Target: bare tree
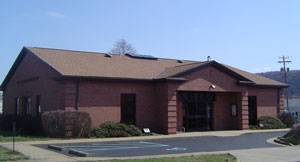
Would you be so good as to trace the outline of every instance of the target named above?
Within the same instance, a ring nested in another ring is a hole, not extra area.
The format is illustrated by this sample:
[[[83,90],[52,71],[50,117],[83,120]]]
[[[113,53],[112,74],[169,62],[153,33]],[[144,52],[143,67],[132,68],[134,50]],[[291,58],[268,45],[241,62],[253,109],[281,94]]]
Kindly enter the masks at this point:
[[[108,53],[115,54],[120,54],[122,55],[127,53],[132,54],[137,54],[137,52],[133,46],[124,39],[119,39],[121,40],[117,40],[114,46]]]

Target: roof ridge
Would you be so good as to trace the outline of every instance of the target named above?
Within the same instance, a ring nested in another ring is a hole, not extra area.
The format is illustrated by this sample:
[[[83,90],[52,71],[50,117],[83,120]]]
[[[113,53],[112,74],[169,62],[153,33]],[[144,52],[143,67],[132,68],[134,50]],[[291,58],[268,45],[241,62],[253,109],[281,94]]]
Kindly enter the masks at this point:
[[[206,62],[202,62],[200,61],[198,62],[190,63],[188,64],[178,65],[170,67],[166,67],[168,68],[172,68],[184,66],[195,64],[204,63]]]
[[[79,50],[74,50],[64,49],[54,48],[38,47],[24,46],[26,48],[31,48],[44,49],[53,50],[64,51],[77,52],[81,52],[95,54],[102,54],[106,55],[104,54],[117,55],[121,55],[119,54],[106,53],[102,52],[94,52]],[[157,59],[166,60],[180,60],[182,59],[168,58],[164,58],[156,57]],[[185,61],[195,62],[198,63],[202,61],[188,60],[182,60]]]
[[[186,61],[197,62],[198,63],[202,61],[189,60],[177,59],[173,58],[175,59],[169,58],[163,58],[157,57],[158,59],[171,60],[179,60]]]
[[[33,48],[42,49],[55,50],[62,51],[77,52],[87,53],[98,54],[105,54],[103,55],[108,54],[110,53],[96,52],[85,51],[77,50],[71,50],[65,49],[51,48],[41,47],[37,47],[23,46],[26,48]],[[113,55],[120,55],[118,54],[110,54]]]

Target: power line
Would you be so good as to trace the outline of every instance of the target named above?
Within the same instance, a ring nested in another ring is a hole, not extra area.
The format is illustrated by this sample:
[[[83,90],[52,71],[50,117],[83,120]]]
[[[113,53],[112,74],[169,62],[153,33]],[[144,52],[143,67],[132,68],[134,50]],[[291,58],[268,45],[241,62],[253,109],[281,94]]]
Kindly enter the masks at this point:
[[[287,67],[286,69],[286,63],[291,63],[292,61],[286,60],[290,58],[289,57],[281,56],[283,57],[279,57],[279,59],[283,60],[282,61],[278,61],[278,63],[282,63],[283,65],[283,66],[280,71],[284,73],[284,79],[286,85],[287,83],[287,74],[290,70],[291,69]],[[289,108],[288,93],[288,86],[286,89],[286,99],[287,109],[289,112]]]

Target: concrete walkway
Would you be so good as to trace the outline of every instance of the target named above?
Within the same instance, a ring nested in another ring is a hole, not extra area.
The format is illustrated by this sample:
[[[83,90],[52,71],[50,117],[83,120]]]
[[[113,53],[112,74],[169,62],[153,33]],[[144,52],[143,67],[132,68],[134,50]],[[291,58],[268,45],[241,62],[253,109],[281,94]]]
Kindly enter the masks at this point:
[[[228,152],[236,157],[238,157],[241,162],[299,162],[300,160],[300,146],[290,146],[286,147],[282,147],[262,149],[256,149],[238,150],[230,151]]]
[[[46,162],[56,162],[79,161],[86,160],[84,161],[97,160],[103,160],[116,159],[118,158],[91,157],[73,157],[67,156],[62,154],[32,146],[34,144],[43,144],[66,143],[94,142],[124,141],[135,140],[146,140],[168,138],[183,138],[190,137],[213,136],[223,137],[234,136],[238,136],[242,134],[249,133],[274,132],[282,131],[286,131],[289,129],[281,129],[279,130],[248,130],[226,131],[218,131],[202,132],[182,133],[171,135],[152,136],[132,137],[116,138],[94,139],[79,139],[57,140],[42,141],[20,142],[16,142],[16,150],[30,157],[30,161],[35,162],[41,161]],[[182,154],[146,156],[132,157],[121,158],[124,159],[130,159],[134,158],[137,159],[154,157],[159,158],[159,157],[178,156],[197,155],[208,154],[230,153],[238,157],[242,161],[268,161],[266,158],[274,160],[284,161],[288,161],[287,158],[294,159],[294,161],[300,161],[300,147],[283,147],[277,148],[259,149],[237,150],[232,151],[206,152],[192,153]],[[12,149],[12,142],[3,142],[5,143],[0,143],[0,145],[7,148]],[[283,159],[284,155],[288,155],[288,157]],[[278,156],[283,158],[275,158]]]

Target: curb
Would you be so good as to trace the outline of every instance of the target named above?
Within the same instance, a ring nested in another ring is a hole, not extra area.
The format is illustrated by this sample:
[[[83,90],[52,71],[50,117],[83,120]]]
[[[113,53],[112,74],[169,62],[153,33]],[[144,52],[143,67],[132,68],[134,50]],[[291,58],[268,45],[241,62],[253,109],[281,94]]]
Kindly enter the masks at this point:
[[[238,157],[233,155],[234,154],[228,153],[227,154],[236,158],[236,162],[241,162],[241,161]]]
[[[285,145],[292,146],[294,146],[292,144],[277,138],[278,139],[274,139],[274,142]]]
[[[90,155],[89,154],[84,152],[79,151],[71,149],[70,148],[68,153],[71,154],[82,157],[86,157]]]
[[[48,145],[48,148],[51,149],[59,151],[61,151],[65,148],[55,145]]]

